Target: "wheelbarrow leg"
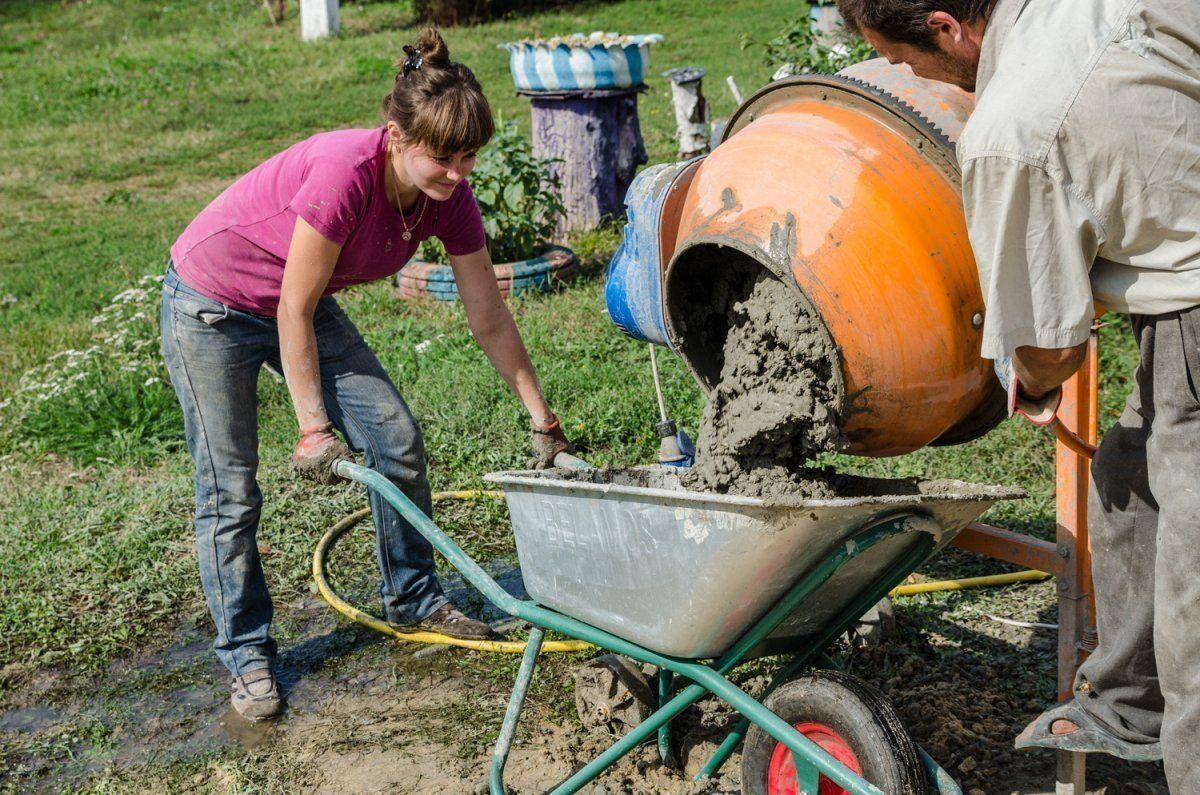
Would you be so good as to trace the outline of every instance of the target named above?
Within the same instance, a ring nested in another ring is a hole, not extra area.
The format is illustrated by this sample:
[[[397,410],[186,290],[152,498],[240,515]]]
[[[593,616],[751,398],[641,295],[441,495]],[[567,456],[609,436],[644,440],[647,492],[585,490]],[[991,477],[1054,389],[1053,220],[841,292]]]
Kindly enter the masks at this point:
[[[933,784],[938,795],[962,795],[962,790],[947,771],[938,764],[919,744],[917,750],[929,781]]]
[[[503,772],[514,738],[521,711],[543,642],[545,630],[535,625],[531,630],[494,751],[489,774],[489,787],[491,795],[505,795],[505,788],[503,782]]]
[[[672,698],[617,742],[560,784],[552,791],[552,795],[569,795],[577,792],[584,786],[598,776],[626,754],[656,733],[660,727],[711,691],[707,686],[693,684],[681,690]]]
[[[798,753],[793,751],[792,756],[798,792],[808,795],[816,795],[820,790],[820,772]]]
[[[676,766],[676,760],[672,748],[672,723],[669,719],[658,730],[658,748],[661,761],[666,765]],[[673,673],[665,669],[659,669],[657,677],[658,693],[658,704],[660,708],[669,701],[672,695],[673,679]]]
[[[849,628],[862,615],[885,596],[910,573],[928,553],[931,546],[922,544],[915,546],[881,577],[877,586],[861,595],[838,614],[822,632],[812,638],[811,645],[791,658],[775,675],[760,697],[765,698],[802,668],[815,660],[822,667],[836,667],[824,652],[831,642]],[[751,724],[751,720],[744,715],[697,774],[695,780],[702,780],[714,776],[732,754],[745,736]]]
[[[710,758],[697,774],[695,780],[702,780],[714,776],[744,738],[751,725],[750,719],[743,716],[728,734]],[[813,652],[810,650],[793,657],[778,671],[761,694],[759,699],[764,699],[814,658]],[[825,667],[821,660],[823,658],[827,659],[824,654],[816,655],[820,667]]]

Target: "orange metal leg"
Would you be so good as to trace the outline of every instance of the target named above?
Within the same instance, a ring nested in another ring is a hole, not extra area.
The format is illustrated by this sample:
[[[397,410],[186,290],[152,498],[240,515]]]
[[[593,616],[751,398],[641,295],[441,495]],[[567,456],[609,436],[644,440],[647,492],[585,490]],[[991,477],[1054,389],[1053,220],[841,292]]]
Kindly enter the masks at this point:
[[[1035,569],[1059,576],[1064,572],[1066,563],[1059,555],[1057,544],[1012,531],[980,523],[973,523],[955,537],[951,544],[959,548],[1029,569]]]
[[[1059,701],[1071,696],[1075,673],[1094,643],[1095,632],[1090,550],[1087,526],[1087,512],[1090,459],[1059,440],[1056,446],[1056,493],[1058,553],[1064,564],[1057,580],[1059,611],[1058,674],[1057,688]],[[1098,404],[1097,390],[1098,374],[1097,339],[1093,331],[1085,364],[1064,386],[1059,416],[1068,429],[1089,443],[1096,444]],[[1057,756],[1056,793],[1081,795],[1085,790],[1086,755],[1060,751]]]
[[[1096,643],[1094,596],[1091,580],[1091,559],[1087,525],[1087,507],[1090,484],[1090,452],[1071,440],[1071,445],[1059,440],[1056,446],[1056,540],[1054,544],[1022,534],[978,523],[972,524],[957,536],[953,543],[957,547],[1021,566],[1049,572],[1056,576],[1059,605],[1059,628],[1057,689],[1059,701],[1071,696],[1076,671]],[[1063,397],[1058,416],[1067,429],[1092,446],[1097,443],[1098,397],[1098,359],[1097,336],[1093,331],[1085,366],[1063,386]],[[1056,792],[1060,795],[1083,795],[1085,788],[1086,754],[1058,752]]]

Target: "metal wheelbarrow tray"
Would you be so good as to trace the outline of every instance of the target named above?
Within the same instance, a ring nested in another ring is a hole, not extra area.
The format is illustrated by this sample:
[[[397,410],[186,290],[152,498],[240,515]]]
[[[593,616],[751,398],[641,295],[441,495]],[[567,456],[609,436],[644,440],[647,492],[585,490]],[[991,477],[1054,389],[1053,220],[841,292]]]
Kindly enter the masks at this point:
[[[487,477],[506,490],[530,601],[511,596],[393,484],[376,472],[347,461],[338,461],[334,471],[381,494],[491,603],[532,625],[488,772],[490,793],[505,795],[504,768],[547,630],[556,631],[657,668],[654,711],[606,750],[553,788],[556,794],[576,793],[639,744],[657,735],[660,757],[672,764],[671,723],[681,712],[707,694],[718,696],[743,716],[699,772],[698,779],[713,776],[744,739],[774,748],[770,772],[782,771],[784,790],[815,794],[830,785],[854,795],[886,795],[883,790],[799,729],[809,724],[775,713],[758,699],[795,695],[795,687],[815,680],[811,673],[792,679],[802,668],[833,664],[823,653],[829,644],[940,547],[997,500],[1022,496],[1022,491],[947,481],[927,483],[846,478],[834,499],[755,499],[686,492],[670,472],[655,466],[618,475],[597,470],[496,473]],[[931,788],[942,795],[962,795],[952,778],[904,734],[908,794]],[[738,665],[759,655],[791,652],[757,700],[726,676]],[[743,755],[743,791],[762,792],[753,784],[746,790],[748,761],[757,755]]]
[[[831,499],[757,498],[685,491],[672,467],[647,467],[620,472],[602,470],[505,472],[486,475],[485,480],[501,485],[506,494],[525,588],[536,602],[663,654],[694,659],[718,657],[820,559],[881,519],[898,516],[935,537],[933,553],[997,500],[1020,495],[1017,490],[960,483],[839,477],[839,497]],[[877,544],[841,570],[770,634],[774,646],[814,633],[894,564],[917,541],[910,532]]]

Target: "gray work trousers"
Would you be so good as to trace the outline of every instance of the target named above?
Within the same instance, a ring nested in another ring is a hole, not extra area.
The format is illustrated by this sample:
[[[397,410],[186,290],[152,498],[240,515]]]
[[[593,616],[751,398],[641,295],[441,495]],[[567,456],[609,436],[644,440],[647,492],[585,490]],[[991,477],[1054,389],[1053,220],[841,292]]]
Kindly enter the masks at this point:
[[[1161,740],[1168,782],[1174,795],[1200,795],[1200,483],[1200,306],[1185,311],[1132,318],[1141,353],[1135,383],[1119,422],[1106,434],[1092,464],[1093,486],[1089,509],[1099,646],[1079,670],[1074,687],[1078,703],[1124,738],[1137,743]]]

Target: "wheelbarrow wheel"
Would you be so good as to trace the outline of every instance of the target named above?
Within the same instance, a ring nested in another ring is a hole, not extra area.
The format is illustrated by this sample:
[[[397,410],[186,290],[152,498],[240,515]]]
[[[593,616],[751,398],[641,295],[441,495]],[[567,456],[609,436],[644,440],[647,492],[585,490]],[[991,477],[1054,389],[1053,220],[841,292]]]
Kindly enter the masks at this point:
[[[915,743],[904,728],[894,709],[878,692],[853,677],[839,671],[813,671],[782,685],[765,700],[765,706],[850,769],[889,795],[922,795],[927,792],[926,780]],[[742,756],[742,794],[747,795],[792,795],[798,792],[797,777],[791,751],[756,725],[752,725],[747,735]],[[819,795],[839,795],[847,791],[822,775],[819,780]]]

